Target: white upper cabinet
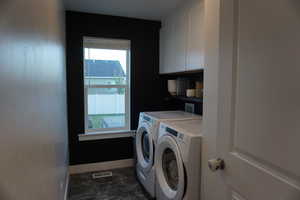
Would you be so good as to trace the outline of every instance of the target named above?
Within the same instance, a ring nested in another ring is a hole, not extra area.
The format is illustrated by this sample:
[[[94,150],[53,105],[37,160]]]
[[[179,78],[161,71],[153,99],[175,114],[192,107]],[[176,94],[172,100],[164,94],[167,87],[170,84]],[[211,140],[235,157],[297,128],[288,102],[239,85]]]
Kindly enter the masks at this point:
[[[171,38],[166,36],[170,34],[170,28],[169,28],[165,26],[161,28],[160,35],[160,53],[159,66],[160,66],[159,70],[160,74],[169,73],[170,69],[169,70],[168,66],[171,66],[170,61],[170,50],[168,50],[169,45],[169,41],[166,41]]]
[[[187,61],[186,65],[187,71],[192,70],[196,70],[203,69],[204,67],[204,39],[203,41],[204,35],[204,2],[202,1],[195,1],[190,8],[189,12],[188,13],[188,23],[187,50]]]
[[[203,2],[200,0],[194,0],[189,2],[183,6],[177,9],[163,20],[162,27],[160,34],[160,74],[181,72],[195,70],[203,69],[203,41],[202,37],[204,16],[204,11]]]
[[[169,17],[171,18],[168,18],[168,23],[165,23],[162,28],[161,30],[160,39],[160,66],[165,66],[162,68],[160,68],[160,73],[170,73],[174,72],[180,69],[176,69],[174,65],[175,63],[174,61],[175,53],[174,49],[175,43],[174,44],[175,39],[175,34],[173,34],[175,29],[175,24],[173,18]]]
[[[163,23],[160,35],[160,67],[160,73],[173,73],[178,72],[185,71],[186,59],[186,45],[187,31],[186,31],[188,27],[186,22],[188,16],[182,9],[181,12],[168,16]]]
[[[181,9],[183,10],[179,10],[175,15],[172,16],[173,29],[174,28],[171,34],[172,42],[172,52],[173,50],[172,57],[172,64],[172,68],[171,72],[178,72],[185,71],[185,68],[187,60],[186,61],[187,56],[186,53],[187,53],[186,49],[187,39],[187,35],[188,25],[187,21],[188,19],[188,15],[185,9]]]

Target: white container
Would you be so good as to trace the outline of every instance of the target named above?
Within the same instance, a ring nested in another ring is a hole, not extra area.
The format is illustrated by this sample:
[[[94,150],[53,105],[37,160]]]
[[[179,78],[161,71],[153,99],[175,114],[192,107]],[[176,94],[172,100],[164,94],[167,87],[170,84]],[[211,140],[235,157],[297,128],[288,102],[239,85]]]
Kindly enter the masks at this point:
[[[186,96],[189,97],[195,97],[195,93],[196,93],[195,89],[187,89],[186,92]]]
[[[203,89],[195,89],[195,97],[200,98],[204,97],[203,96]]]
[[[175,80],[168,80],[168,91],[171,95],[175,96],[173,95],[176,95],[177,91],[177,81]]]

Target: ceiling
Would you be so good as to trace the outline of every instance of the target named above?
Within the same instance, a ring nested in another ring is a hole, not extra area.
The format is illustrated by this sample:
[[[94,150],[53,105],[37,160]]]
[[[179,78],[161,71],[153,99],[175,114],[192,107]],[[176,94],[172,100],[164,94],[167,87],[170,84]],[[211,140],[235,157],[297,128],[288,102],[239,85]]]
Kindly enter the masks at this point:
[[[179,4],[182,0],[64,0],[65,4],[66,10],[79,11],[81,12],[96,13],[108,15],[120,16],[136,18],[145,19],[156,20],[160,20]]]

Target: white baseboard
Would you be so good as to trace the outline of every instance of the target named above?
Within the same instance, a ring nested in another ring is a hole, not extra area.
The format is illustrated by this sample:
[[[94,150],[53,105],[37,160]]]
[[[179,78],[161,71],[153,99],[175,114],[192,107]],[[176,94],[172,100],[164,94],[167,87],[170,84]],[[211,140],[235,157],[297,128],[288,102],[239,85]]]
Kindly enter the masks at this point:
[[[98,171],[110,170],[119,168],[132,167],[134,166],[134,159],[123,159],[125,160],[121,160],[105,162],[87,164],[83,164],[71,166],[69,166],[69,173],[72,174],[77,174],[89,172]]]
[[[66,177],[65,183],[65,187],[64,200],[68,200],[69,185],[69,181],[70,177],[69,179],[70,174],[68,170]]]

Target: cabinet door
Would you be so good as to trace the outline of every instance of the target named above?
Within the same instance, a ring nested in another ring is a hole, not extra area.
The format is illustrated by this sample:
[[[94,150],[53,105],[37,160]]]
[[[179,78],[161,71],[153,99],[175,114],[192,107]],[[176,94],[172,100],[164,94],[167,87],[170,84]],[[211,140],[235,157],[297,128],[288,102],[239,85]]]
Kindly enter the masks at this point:
[[[173,39],[174,37],[172,33],[173,33],[173,22],[170,17],[163,22],[163,26],[160,32],[160,72],[161,74],[170,73],[174,72],[173,65],[174,50],[172,45],[173,43]]]
[[[188,28],[187,21],[188,16],[186,10],[187,9],[180,9],[176,12],[166,18],[163,22],[163,26],[160,33],[160,73],[171,73],[182,72],[186,70],[186,55],[187,33]]]
[[[189,6],[188,21],[188,26],[187,47],[187,70],[194,70],[203,69],[204,67],[204,42],[203,38],[204,32],[204,2],[201,0],[197,0],[192,2],[191,6]]]
[[[179,10],[178,10],[174,16],[173,15],[174,24],[173,28],[174,27],[172,35],[172,47],[173,53],[172,57],[173,57],[172,61],[173,65],[173,72],[181,72],[186,71],[186,56],[187,44],[188,16],[187,9],[183,8]]]
[[[167,38],[167,31],[165,27],[163,27],[162,29],[161,27],[160,34],[160,46],[159,55],[160,53],[159,62],[159,73],[162,74],[167,73],[167,71],[166,66],[167,66],[166,62],[167,46],[166,48],[167,40],[166,42]]]

